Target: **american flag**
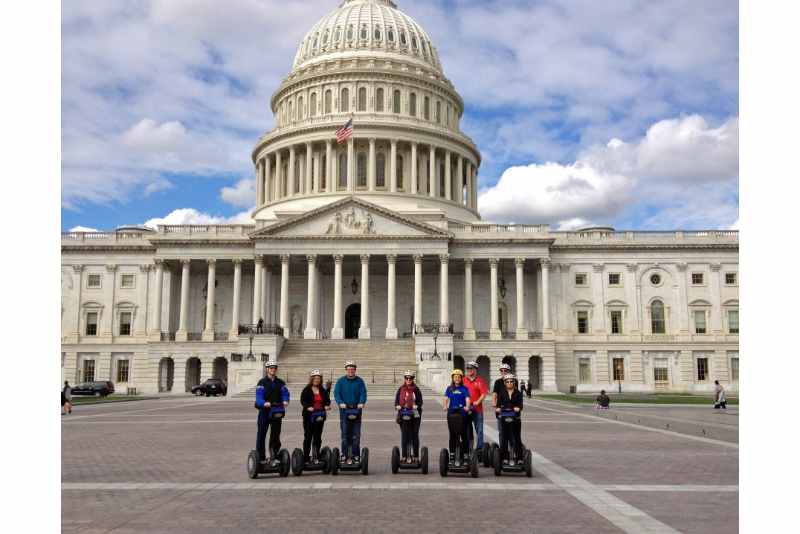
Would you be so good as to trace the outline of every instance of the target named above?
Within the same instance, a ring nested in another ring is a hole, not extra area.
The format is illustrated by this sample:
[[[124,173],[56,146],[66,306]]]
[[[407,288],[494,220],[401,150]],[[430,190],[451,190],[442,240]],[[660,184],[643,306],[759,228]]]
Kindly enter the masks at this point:
[[[345,125],[337,130],[335,134],[336,135],[337,143],[341,144],[345,142],[352,136],[353,132],[353,121],[352,116]]]

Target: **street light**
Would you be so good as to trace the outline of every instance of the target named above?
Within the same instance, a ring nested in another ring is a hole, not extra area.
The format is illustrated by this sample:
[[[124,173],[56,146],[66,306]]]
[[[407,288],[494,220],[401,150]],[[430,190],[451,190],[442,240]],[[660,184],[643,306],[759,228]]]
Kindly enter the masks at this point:
[[[254,341],[255,334],[253,331],[252,326],[249,330],[248,336],[249,340],[250,347],[248,357],[248,361],[254,361],[255,359],[252,349],[253,339]]]

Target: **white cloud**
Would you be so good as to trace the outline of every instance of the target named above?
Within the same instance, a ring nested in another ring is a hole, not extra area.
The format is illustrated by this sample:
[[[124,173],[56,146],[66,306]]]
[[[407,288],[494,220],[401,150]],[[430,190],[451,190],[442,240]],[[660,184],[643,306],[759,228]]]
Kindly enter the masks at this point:
[[[256,195],[255,188],[255,180],[242,179],[233,187],[226,187],[222,188],[220,195],[223,201],[234,206],[241,207],[246,207],[251,205],[255,199]]]
[[[95,233],[100,231],[98,229],[86,227],[79,225],[69,229],[69,232],[76,232]]]
[[[250,214],[252,209],[237,214],[231,217],[214,216],[207,213],[201,212],[193,208],[181,208],[173,211],[163,217],[150,219],[145,222],[144,226],[155,228],[159,225],[208,225],[231,224],[253,224]]]
[[[122,134],[122,141],[125,146],[144,152],[174,152],[181,149],[187,140],[187,132],[185,127],[178,121],[165,122],[160,124],[150,118],[144,118]]]
[[[594,226],[594,224],[588,220],[577,217],[561,221],[557,224],[556,229],[559,231],[571,231],[589,227]]]

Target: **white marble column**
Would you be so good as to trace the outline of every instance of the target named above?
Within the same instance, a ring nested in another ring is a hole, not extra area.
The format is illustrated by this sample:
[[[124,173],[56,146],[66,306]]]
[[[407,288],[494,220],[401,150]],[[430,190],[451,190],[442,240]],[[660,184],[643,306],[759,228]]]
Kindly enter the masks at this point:
[[[316,283],[317,275],[316,263],[317,255],[308,255],[307,258],[308,269],[307,290],[306,323],[306,327],[304,331],[304,339],[316,339],[318,335],[316,311],[317,307],[317,294]]]
[[[498,279],[498,259],[494,258],[489,260],[490,268],[490,340],[502,340],[502,333],[499,326],[498,303],[498,295],[497,291]]]
[[[333,178],[333,169],[334,167],[333,158],[332,141],[328,140],[326,144],[325,177],[326,185],[326,191],[330,193],[335,191],[335,186]]]
[[[396,266],[397,256],[390,253],[387,257],[388,274],[387,277],[387,318],[386,339],[398,339],[398,332],[396,324]]]
[[[155,295],[153,315],[153,319],[151,327],[151,337],[155,340],[160,341],[162,329],[162,323],[161,319],[162,315],[163,299],[163,286],[164,270],[163,261],[158,258],[155,262],[156,275],[155,284]]]
[[[216,266],[216,259],[208,259],[207,262],[208,268],[207,291],[207,296],[205,320],[205,327],[202,336],[203,341],[214,341],[214,320],[215,298]]]
[[[719,334],[723,333],[722,307],[721,296],[721,277],[720,273],[721,267],[721,263],[712,263],[709,265],[711,272],[711,278],[709,286],[711,297],[711,304],[710,331],[714,334]]]
[[[592,326],[591,333],[596,334],[604,334],[607,332],[606,325],[606,311],[604,293],[604,273],[605,265],[601,263],[593,264],[593,271],[591,289],[594,308],[592,314]]]
[[[262,268],[263,259],[261,255],[256,255],[254,261],[254,272],[253,295],[252,324],[257,324],[259,319],[262,318],[261,307],[261,300],[262,292],[261,288],[262,282],[261,278],[263,273]]]
[[[147,322],[148,300],[149,278],[149,273],[152,266],[148,264],[139,266],[140,274],[139,280],[137,281],[138,305],[135,315],[135,320],[134,335],[137,337],[143,337],[147,335]]]
[[[466,207],[472,210],[473,198],[473,194],[471,174],[472,165],[471,161],[467,160],[466,165],[466,185],[467,189],[466,200]]]
[[[264,255],[260,264],[262,274],[261,275],[261,291],[262,295],[259,307],[260,311],[260,317],[264,319],[265,324],[269,324],[271,322],[270,317],[270,304],[271,304],[269,296],[272,291],[272,274],[267,262],[267,256]]]
[[[263,189],[264,193],[264,200],[266,204],[272,201],[274,192],[273,190],[271,178],[272,177],[271,160],[270,156],[268,153],[264,158],[264,172],[262,184]]]
[[[359,339],[370,339],[371,335],[369,316],[369,265],[370,255],[361,255],[361,322],[358,335]]]
[[[441,326],[446,328],[449,324],[450,321],[449,316],[449,254],[442,254],[440,258],[440,313],[439,322]]]
[[[688,308],[687,285],[687,272],[688,264],[685,262],[680,262],[676,264],[677,272],[678,270],[677,283],[677,308],[679,324],[679,333],[685,335],[689,334]]]
[[[631,306],[630,330],[631,334],[638,334],[641,332],[640,319],[640,311],[639,296],[637,276],[638,264],[626,264],[626,269],[628,273],[625,288],[626,298],[628,299]]]
[[[233,259],[234,271],[232,306],[232,312],[231,327],[229,333],[229,339],[236,339],[238,336],[238,331],[240,312],[241,288],[241,275],[242,259]]]
[[[398,141],[392,138],[390,148],[390,155],[389,162],[390,168],[389,172],[390,180],[390,192],[397,192],[397,145]]]
[[[375,191],[376,187],[376,138],[369,138],[369,143],[368,164],[367,175],[368,191]]]
[[[452,200],[452,180],[451,157],[451,153],[448,149],[445,152],[445,188],[444,197],[448,200]]]
[[[257,198],[257,208],[264,204],[264,197],[263,164],[263,160],[258,160],[256,164],[255,173],[256,190]]]
[[[334,255],[334,299],[333,322],[333,327],[330,334],[331,339],[344,339],[344,333],[342,325],[342,273],[343,255]]]
[[[423,255],[414,255],[414,323],[413,327],[416,334],[416,327],[422,324],[422,267]]]
[[[464,295],[465,299],[464,316],[464,340],[476,340],[476,332],[474,328],[473,311],[472,268],[473,264],[473,260],[469,258],[464,259],[465,271],[465,284]]]
[[[517,321],[516,336],[517,340],[528,340],[528,329],[526,328],[525,311],[524,286],[524,274],[525,258],[519,257],[515,259],[516,273],[516,316]]]
[[[464,158],[458,154],[457,159],[457,167],[456,174],[457,172],[456,187],[456,199],[455,199],[459,206],[463,206],[464,204],[463,194],[464,188],[464,171],[463,166]]]
[[[541,290],[542,296],[542,330],[548,333],[551,329],[551,321],[550,317],[551,313],[550,306],[550,297],[549,276],[551,261],[548,257],[541,260],[542,278],[542,286]]]
[[[188,336],[187,326],[188,318],[188,305],[189,295],[190,273],[190,260],[181,260],[182,267],[181,286],[180,308],[179,319],[179,327],[176,336],[176,341],[188,341]]]
[[[84,269],[84,265],[73,265],[73,272],[76,278],[75,285],[76,289],[74,293],[76,298],[74,310],[75,312],[75,317],[74,326],[72,334],[73,342],[77,343],[81,334],[80,324],[82,313],[82,305],[81,298],[83,286],[83,279],[82,274]]]
[[[436,152],[435,148],[432,144],[430,147],[429,160],[429,196],[434,197],[438,196],[439,182],[437,178],[436,167]]]
[[[312,194],[313,180],[312,176],[313,170],[313,160],[312,143],[308,142],[306,144],[305,169],[305,181],[304,194]]]
[[[274,200],[281,199],[284,193],[283,191],[282,166],[282,157],[280,151],[276,151],[276,165],[274,181]]]
[[[411,194],[417,194],[419,190],[418,175],[418,146],[416,142],[412,142],[411,145]]]
[[[115,305],[116,273],[119,266],[110,264],[105,266],[107,275],[103,282],[104,308],[101,318],[101,324],[99,330],[100,337],[111,338],[113,334],[113,324],[115,313]]]
[[[351,193],[355,191],[355,185],[356,181],[355,174],[355,166],[354,143],[354,138],[350,137],[347,141],[347,191]]]
[[[289,147],[289,160],[287,177],[286,194],[287,197],[291,197],[295,195],[295,183],[296,175],[295,177],[296,157],[296,149],[294,145]]]
[[[280,302],[280,325],[284,330],[284,337],[288,338],[290,336],[289,313],[289,277],[290,273],[289,269],[290,255],[280,255],[281,267],[281,279]]]

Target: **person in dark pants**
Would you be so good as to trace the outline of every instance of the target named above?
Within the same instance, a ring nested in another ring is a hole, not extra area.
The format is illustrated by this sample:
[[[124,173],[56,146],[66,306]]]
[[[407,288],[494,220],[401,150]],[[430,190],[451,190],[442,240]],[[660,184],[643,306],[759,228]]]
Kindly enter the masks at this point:
[[[404,384],[397,390],[395,401],[395,409],[398,411],[397,422],[400,426],[401,432],[401,452],[403,461],[414,464],[419,457],[419,430],[421,422],[422,408],[423,400],[421,390],[415,385],[415,376],[412,370],[407,370],[404,374]],[[408,409],[417,411],[411,421],[406,421],[402,420],[399,413],[402,408]],[[411,456],[406,456],[410,446],[413,452]]]
[[[367,399],[367,390],[364,381],[356,375],[357,367],[355,363],[348,360],[345,364],[346,375],[339,378],[334,388],[334,398],[340,410],[341,450],[341,461],[351,464],[360,462],[361,417],[351,421],[345,414],[344,410],[350,408],[363,409]]]
[[[509,451],[512,447],[518,462],[522,460],[521,422],[520,418],[516,418],[511,422],[506,422],[502,417],[498,425],[504,427],[500,440],[500,448],[504,463],[510,463],[510,457]],[[519,414],[523,408],[523,397],[521,392],[516,387],[516,383],[512,374],[506,374],[503,379],[504,386],[498,395],[496,413],[500,416],[501,411],[506,410],[507,411],[512,410]]]
[[[463,372],[459,369],[455,369],[451,375],[451,384],[445,391],[444,411],[446,411],[449,434],[449,449],[451,456],[455,456],[456,448],[460,448],[461,458],[455,458],[455,465],[460,465],[469,453],[469,439],[467,429],[471,405],[470,391],[463,384]]]
[[[321,449],[322,433],[324,428],[325,418],[320,421],[315,420],[311,421],[311,415],[316,412],[320,412],[330,410],[330,404],[331,404],[329,392],[322,385],[322,376],[318,368],[311,371],[308,385],[302,390],[300,402],[302,406],[303,428],[304,432],[303,451],[306,462],[310,462],[311,458],[311,451],[312,443],[317,455]]]
[[[503,363],[499,366],[499,371],[501,376],[495,381],[493,386],[492,403],[493,408],[498,408],[498,396],[504,388],[504,377],[512,372],[509,364]],[[502,441],[503,437],[503,425],[498,422],[498,440]]]
[[[66,414],[71,414],[72,410],[72,389],[68,381],[65,381],[63,390],[62,391],[62,407]]]
[[[256,397],[255,406],[258,411],[258,426],[256,447],[261,463],[266,462],[265,444],[268,431],[272,426],[269,445],[273,466],[277,466],[279,462],[277,456],[281,446],[280,438],[282,418],[277,418],[272,409],[278,406],[286,407],[289,403],[290,395],[285,383],[277,377],[278,366],[276,362],[266,362],[267,375],[259,381],[256,390]]]
[[[264,322],[263,318],[259,318],[258,322],[257,323],[256,333],[261,334],[265,333],[264,332]]]

